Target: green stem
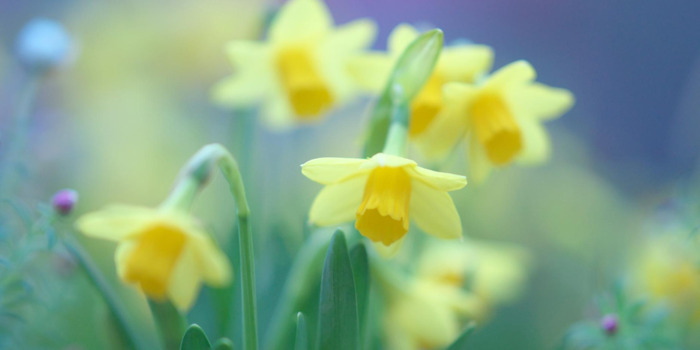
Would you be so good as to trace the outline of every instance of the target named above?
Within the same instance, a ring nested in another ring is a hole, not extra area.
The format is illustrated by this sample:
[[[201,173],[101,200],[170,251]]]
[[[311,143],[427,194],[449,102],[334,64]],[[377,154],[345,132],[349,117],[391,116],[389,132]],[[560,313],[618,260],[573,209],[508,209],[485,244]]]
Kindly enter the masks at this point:
[[[410,119],[410,111],[407,103],[403,101],[401,89],[397,87],[392,94],[391,121],[383,151],[383,153],[401,156],[405,156],[407,149],[408,130]]]
[[[131,348],[138,349],[147,349],[148,347],[141,343],[136,331],[128,321],[127,314],[117,295],[110,286],[100,271],[93,263],[89,256],[75,239],[70,236],[66,236],[62,242],[65,247],[76,260],[83,269],[93,285],[99,292],[113,315],[122,334],[124,339]]]
[[[242,282],[242,290],[244,337],[243,342],[245,350],[257,350],[258,346],[257,329],[257,309],[255,287],[254,254],[253,243],[249,219],[250,212],[242,178],[237,162],[228,150],[220,144],[211,144],[203,147],[192,159],[185,170],[202,185],[208,178],[209,171],[205,171],[201,169],[209,169],[214,165],[218,165],[229,185],[230,190],[236,202],[236,212],[238,220],[240,259],[240,271]]]
[[[30,119],[33,104],[42,79],[44,75],[33,73],[29,78],[18,100],[14,114],[13,123],[6,134],[7,141],[4,143],[8,146],[4,151],[3,157],[0,166],[0,196],[6,196],[8,188],[12,187],[11,182],[13,173],[13,169],[20,154],[25,145],[29,131]]]
[[[156,301],[148,298],[148,303],[154,319],[160,333],[163,345],[165,350],[176,350],[180,348],[181,341],[187,327],[187,323],[184,317],[175,307],[170,301]]]

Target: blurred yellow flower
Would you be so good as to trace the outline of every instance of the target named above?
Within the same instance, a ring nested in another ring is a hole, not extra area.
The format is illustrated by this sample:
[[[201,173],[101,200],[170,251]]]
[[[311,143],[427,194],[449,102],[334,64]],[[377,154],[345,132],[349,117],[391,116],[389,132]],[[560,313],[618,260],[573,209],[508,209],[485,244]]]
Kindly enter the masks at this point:
[[[431,280],[416,279],[404,290],[399,290],[390,297],[385,315],[383,328],[386,336],[387,348],[399,350],[437,349],[445,347],[454,341],[459,335],[467,320],[478,317],[484,312],[482,303],[477,296],[449,285],[441,284]]]
[[[312,205],[309,216],[310,223],[322,226],[335,225],[356,219],[355,227],[365,236],[372,240],[379,249],[388,255],[398,250],[409,227],[410,218],[425,232],[440,238],[449,239],[461,238],[462,232],[461,220],[452,200],[447,192],[459,189],[466,185],[466,177],[438,172],[418,167],[414,161],[394,155],[379,153],[368,159],[336,158],[320,158],[312,160],[302,165],[302,173],[310,179],[327,186],[318,194]]]
[[[280,10],[271,24],[267,42],[247,41],[233,41],[226,48],[237,73],[218,84],[213,91],[214,99],[219,103],[233,107],[250,106],[262,101],[264,116],[271,127],[284,128],[300,123],[315,121],[334,106],[338,105],[352,97],[358,91],[347,67],[349,59],[370,45],[374,38],[376,30],[374,23],[368,20],[359,20],[334,28],[332,18],[325,4],[319,0],[290,0]]]
[[[523,249],[514,245],[468,241],[459,244],[444,242],[431,242],[418,261],[415,277],[407,288],[395,288],[390,295],[384,330],[391,349],[429,349],[444,348],[455,340],[467,321],[474,320],[482,323],[496,305],[512,301],[521,294],[530,266],[530,255]]]
[[[633,262],[633,287],[640,293],[657,302],[666,303],[678,313],[689,316],[695,321],[700,320],[700,249],[697,240],[691,239],[688,235],[677,232],[673,232],[649,238],[638,252]]]
[[[491,68],[493,60],[493,53],[491,48],[485,45],[467,44],[449,45],[443,49],[432,74],[423,88],[414,99],[411,105],[411,120],[409,130],[409,136],[417,136],[424,131],[443,107],[442,87],[449,82],[458,82],[473,83]],[[390,34],[388,42],[388,53],[373,52],[360,55],[351,62],[351,68],[354,76],[363,87],[373,92],[379,92],[387,81],[395,63],[409,44],[421,34],[413,27],[407,24],[400,24]]]
[[[203,230],[195,219],[186,213],[178,211],[131,206],[111,206],[102,210],[86,214],[77,221],[77,228],[86,235],[119,242],[115,255],[115,260],[119,277],[125,282],[136,284],[149,297],[156,300],[170,299],[176,307],[182,310],[189,309],[196,298],[202,281],[215,286],[223,286],[231,282],[231,269],[227,258]]]
[[[532,66],[524,61],[516,61],[495,72],[487,78],[475,84],[463,83],[447,83],[444,89],[445,108],[417,142],[419,146],[428,157],[435,158],[443,157],[452,150],[462,137],[466,138],[469,151],[469,163],[471,174],[476,181],[483,181],[494,166],[504,166],[516,159],[526,163],[536,163],[546,160],[550,153],[550,148],[548,136],[541,122],[558,117],[571,108],[574,102],[574,97],[568,90],[551,87],[534,82],[536,74]]]

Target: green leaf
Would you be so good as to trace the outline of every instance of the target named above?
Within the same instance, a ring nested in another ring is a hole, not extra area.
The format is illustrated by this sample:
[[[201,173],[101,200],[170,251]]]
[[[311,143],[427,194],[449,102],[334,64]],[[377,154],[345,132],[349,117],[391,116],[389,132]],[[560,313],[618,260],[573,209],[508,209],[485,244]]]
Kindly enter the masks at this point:
[[[211,345],[205,333],[200,326],[196,324],[191,324],[187,329],[184,334],[180,347],[181,350],[207,350],[211,349]]]
[[[475,329],[477,325],[473,322],[468,324],[463,332],[446,350],[463,350],[467,349],[467,342],[469,338]]]
[[[234,346],[233,343],[230,339],[226,338],[221,338],[213,345],[213,350],[234,350]]]
[[[407,106],[424,85],[430,76],[442,50],[443,42],[443,32],[438,29],[433,29],[417,37],[404,51],[399,58],[388,81],[373,110],[370,122],[369,131],[365,143],[364,156],[369,157],[383,150],[390,124],[392,113],[396,106]],[[408,119],[404,123],[408,125]]]
[[[355,284],[355,288],[357,299],[357,306],[359,323],[360,343],[363,344],[365,336],[367,311],[368,306],[370,282],[370,275],[368,259],[366,247],[363,243],[358,243],[350,250],[350,259],[353,272],[353,276]]]
[[[318,339],[319,349],[349,350],[359,350],[359,329],[354,279],[346,242],[345,235],[341,230],[337,230],[332,237],[325,259],[322,275],[319,308]]]
[[[160,334],[162,343],[165,349],[177,349],[181,343],[183,335],[186,330],[187,324],[184,317],[170,301],[156,301],[149,298],[148,303],[153,317]]]
[[[295,350],[309,350],[308,336],[308,332],[304,315],[301,311],[297,315],[297,325],[295,345]]]

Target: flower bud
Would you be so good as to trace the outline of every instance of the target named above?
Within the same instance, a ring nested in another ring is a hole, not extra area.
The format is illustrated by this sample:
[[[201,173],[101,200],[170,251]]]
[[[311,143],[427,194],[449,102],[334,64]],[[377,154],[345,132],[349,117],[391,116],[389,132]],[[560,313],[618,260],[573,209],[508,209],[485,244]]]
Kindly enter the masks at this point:
[[[16,54],[21,63],[26,66],[29,70],[42,73],[66,63],[69,59],[73,48],[72,40],[61,24],[52,20],[41,18],[36,18],[27,23],[22,29],[18,35],[16,45]]]
[[[73,208],[76,204],[78,200],[78,193],[71,189],[64,189],[55,193],[52,199],[52,206],[56,212],[62,215],[69,215]]]
[[[619,322],[617,315],[613,314],[608,314],[604,316],[603,316],[601,320],[600,321],[600,326],[606,334],[611,336],[615,334],[618,330]]]

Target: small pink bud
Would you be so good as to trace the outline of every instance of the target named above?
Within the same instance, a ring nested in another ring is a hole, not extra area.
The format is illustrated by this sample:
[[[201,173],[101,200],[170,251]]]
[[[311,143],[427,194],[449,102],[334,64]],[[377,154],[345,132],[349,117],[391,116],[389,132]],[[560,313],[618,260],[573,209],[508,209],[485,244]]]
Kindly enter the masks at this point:
[[[52,205],[55,211],[62,215],[69,215],[73,208],[76,204],[78,200],[78,193],[71,189],[62,189],[54,194],[52,198]]]
[[[611,336],[615,334],[618,330],[619,322],[617,315],[613,314],[608,314],[604,316],[601,318],[600,323],[601,328],[605,331],[605,333]]]

